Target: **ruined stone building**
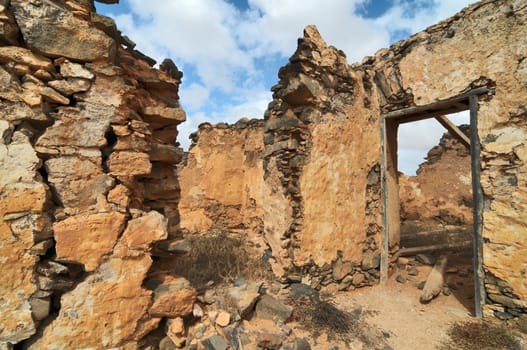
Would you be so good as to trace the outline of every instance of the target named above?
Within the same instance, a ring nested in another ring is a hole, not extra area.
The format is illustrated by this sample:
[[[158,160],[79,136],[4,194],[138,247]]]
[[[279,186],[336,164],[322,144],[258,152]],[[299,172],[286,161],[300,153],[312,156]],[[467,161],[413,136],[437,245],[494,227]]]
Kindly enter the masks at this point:
[[[0,2],[0,350],[21,344],[28,349],[114,348],[131,349],[146,347],[151,332],[192,313],[196,292],[189,282],[165,267],[178,259],[172,252],[184,236],[225,232],[247,236],[281,282],[301,282],[336,292],[381,283],[388,278],[400,250],[401,204],[398,187],[416,187],[397,173],[397,129],[400,124],[470,110],[469,149],[464,155],[472,170],[463,191],[472,190],[471,204],[449,214],[464,224],[473,224],[476,316],[519,315],[527,313],[527,3],[519,0],[480,1],[452,17],[351,66],[342,51],[326,44],[314,26],[307,26],[289,63],[278,71],[279,79],[263,120],[241,120],[233,125],[200,125],[187,155],[175,145],[178,124],[186,120],[177,95],[182,74],[168,61],[157,70],[154,61],[134,49],[134,43],[119,33],[111,19],[97,14],[92,0],[13,0]],[[430,202],[415,197],[403,199],[403,216]],[[440,216],[437,203],[423,210],[430,218]]]

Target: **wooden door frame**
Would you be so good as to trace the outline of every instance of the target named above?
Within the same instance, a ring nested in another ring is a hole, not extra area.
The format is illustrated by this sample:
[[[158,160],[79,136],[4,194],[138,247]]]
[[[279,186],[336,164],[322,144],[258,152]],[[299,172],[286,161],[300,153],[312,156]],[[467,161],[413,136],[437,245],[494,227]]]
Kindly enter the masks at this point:
[[[485,301],[482,228],[483,194],[480,182],[480,173],[481,169],[480,158],[481,146],[478,134],[478,96],[489,91],[485,86],[471,90],[458,96],[443,100],[427,105],[410,107],[390,112],[381,116],[381,133],[382,155],[381,162],[382,196],[383,205],[382,214],[383,226],[381,250],[380,278],[382,284],[387,282],[389,270],[390,258],[395,256],[399,249],[400,235],[400,211],[397,156],[397,131],[400,124],[431,118],[443,119],[442,125],[445,119],[441,116],[466,110],[470,110],[470,146],[472,181],[474,233],[473,238],[474,281],[475,291],[475,317],[482,319],[482,311]]]

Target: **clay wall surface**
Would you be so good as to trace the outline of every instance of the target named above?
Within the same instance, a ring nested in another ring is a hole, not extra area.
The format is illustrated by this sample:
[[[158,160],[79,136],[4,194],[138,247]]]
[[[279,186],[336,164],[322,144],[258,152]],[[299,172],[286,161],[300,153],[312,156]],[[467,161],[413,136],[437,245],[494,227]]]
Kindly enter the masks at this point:
[[[433,147],[428,153],[425,162],[420,165],[415,176],[399,173],[399,196],[401,204],[401,221],[426,223],[437,226],[442,225],[471,225],[473,221],[473,205],[470,150],[448,133],[444,133],[438,145]],[[468,125],[463,125],[462,130],[468,132]]]
[[[145,336],[160,326],[162,317],[177,318],[191,312],[195,292],[185,280],[169,275],[149,276],[153,260],[151,250],[156,243],[169,238],[174,217],[171,208],[177,206],[179,195],[174,169],[184,153],[175,144],[177,125],[185,120],[185,114],[179,105],[178,88],[182,75],[171,61],[165,61],[162,70],[152,68],[154,61],[132,49],[134,44],[122,37],[111,19],[96,14],[92,1],[35,1],[14,0],[1,2],[0,51],[0,289],[0,349],[11,349],[15,343],[28,349],[118,348],[132,349],[146,343]]]
[[[368,73],[352,71],[342,52],[324,42],[315,27],[308,27],[289,63],[279,71],[280,82],[273,89],[274,99],[265,115],[265,188],[266,212],[264,218],[265,234],[277,261],[274,271],[292,280],[302,279],[317,288],[323,286],[333,289],[345,289],[375,283],[378,277],[381,214],[380,207],[380,137],[377,100],[372,94]],[[277,212],[286,213],[289,217],[276,219]]]
[[[200,126],[198,131],[193,135],[194,141],[186,157],[185,163],[181,165],[178,175],[181,191],[181,198],[179,202],[180,228],[182,232],[194,234],[212,231],[239,231],[250,232],[255,235],[260,233],[262,229],[263,206],[262,199],[263,169],[263,120],[242,120],[230,126],[223,123],[213,126],[207,123]]]
[[[501,307],[487,307],[487,313],[509,311],[513,313],[526,312],[527,288],[525,282],[527,237],[525,233],[527,229],[524,190],[526,162],[525,149],[525,122],[527,97],[525,59],[527,6],[521,2],[507,1],[482,1],[469,7],[457,15],[376,54],[374,58],[365,59],[360,69],[374,70],[383,112],[411,105],[423,105],[458,95],[474,87],[487,86],[491,91],[488,95],[479,97],[478,134],[482,146],[481,159],[481,184],[484,196],[483,227],[483,262],[488,304],[499,303]]]
[[[485,198],[483,220],[484,255],[483,263],[486,274],[487,304],[498,303],[503,307],[487,308],[500,312],[509,310],[513,313],[524,312],[527,289],[525,283],[526,254],[525,189],[525,102],[527,97],[525,59],[527,5],[512,1],[482,1],[467,8],[457,15],[363,60],[361,64],[347,65],[342,52],[326,45],[312,27],[307,28],[296,52],[279,74],[280,82],[273,89],[274,95],[265,117],[265,159],[264,218],[265,234],[277,262],[276,272],[294,280],[311,270],[312,284],[317,284],[321,275],[324,283],[345,289],[348,283],[330,276],[337,266],[347,264],[345,276],[365,275],[365,280],[375,279],[381,230],[377,166],[381,162],[380,114],[411,106],[428,104],[459,95],[476,87],[485,86],[491,91],[479,99],[478,132],[482,146],[481,163],[481,183]],[[286,217],[276,218],[276,213],[285,213]]]

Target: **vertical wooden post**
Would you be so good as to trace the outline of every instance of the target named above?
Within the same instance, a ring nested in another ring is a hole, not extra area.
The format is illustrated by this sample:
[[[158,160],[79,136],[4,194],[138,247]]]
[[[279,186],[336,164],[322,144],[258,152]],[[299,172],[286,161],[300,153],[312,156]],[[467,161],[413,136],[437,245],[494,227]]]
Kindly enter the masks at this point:
[[[381,249],[380,274],[380,280],[381,284],[385,284],[388,279],[389,252],[388,237],[388,227],[387,212],[388,208],[386,179],[387,175],[386,166],[387,161],[386,150],[386,140],[387,136],[386,131],[386,118],[381,117],[381,166],[381,194],[383,210],[382,211],[382,220],[383,228],[382,232]]]
[[[397,141],[398,121],[383,118],[382,123],[382,143],[383,151],[381,168],[382,180],[383,218],[383,227],[384,227],[382,239],[381,262],[381,283],[385,283],[388,278],[388,272],[390,253],[399,248],[400,238],[400,210],[398,180],[397,149]]]
[[[480,181],[481,166],[480,161],[481,146],[478,134],[478,119],[477,115],[478,109],[478,96],[474,94],[469,96],[470,118],[470,135],[471,157],[472,183],[473,199],[474,204],[473,209],[474,234],[473,243],[474,278],[475,292],[475,314],[478,319],[482,319],[483,315],[482,311],[486,296],[484,286],[483,256],[482,221],[482,217],[484,201],[482,188]]]

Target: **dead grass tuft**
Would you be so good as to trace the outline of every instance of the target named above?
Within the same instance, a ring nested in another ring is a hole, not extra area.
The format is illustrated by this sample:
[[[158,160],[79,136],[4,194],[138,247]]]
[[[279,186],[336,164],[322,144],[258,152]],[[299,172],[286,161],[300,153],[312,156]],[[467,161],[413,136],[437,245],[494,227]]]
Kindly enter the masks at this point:
[[[451,326],[448,332],[449,340],[443,343],[440,350],[485,350],[521,350],[521,346],[509,330],[504,327],[482,322],[478,323],[471,322],[467,323],[457,323]]]
[[[293,321],[297,322],[308,331],[316,338],[323,333],[327,335],[329,341],[342,341],[349,344],[353,339],[358,339],[368,348],[372,347],[382,341],[368,325],[360,319],[361,311],[351,313],[339,309],[330,301],[320,300],[317,298],[311,298],[303,297],[298,299],[290,298],[287,302],[294,308],[292,318]]]
[[[264,263],[262,259],[250,245],[246,242],[245,238],[224,233],[219,234],[199,235],[187,238],[190,244],[190,249],[189,253],[178,258],[178,263],[175,267],[175,273],[188,279],[193,286],[198,289],[205,287],[211,282],[215,284],[231,281],[237,278],[243,278],[253,280],[267,280],[271,278],[272,273],[268,264]]]

